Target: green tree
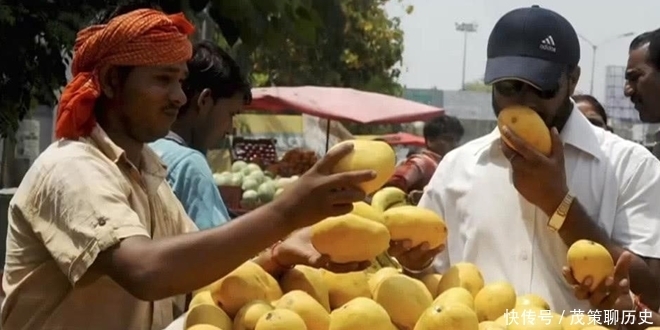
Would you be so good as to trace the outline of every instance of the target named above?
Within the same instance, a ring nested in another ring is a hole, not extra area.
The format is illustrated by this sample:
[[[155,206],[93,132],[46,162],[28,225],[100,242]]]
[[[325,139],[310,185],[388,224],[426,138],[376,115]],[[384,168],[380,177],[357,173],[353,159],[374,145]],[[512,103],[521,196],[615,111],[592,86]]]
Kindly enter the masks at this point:
[[[312,4],[313,11],[320,14],[321,23],[314,36],[305,35],[306,39],[292,37],[276,40],[275,44],[262,44],[254,51],[251,57],[253,64],[253,83],[260,86],[293,86],[308,85],[345,87],[400,96],[404,88],[397,82],[400,72],[396,65],[402,61],[403,47],[403,32],[400,27],[400,18],[388,16],[384,6],[392,0],[315,0]],[[380,134],[399,131],[402,125],[394,124],[362,125],[346,121],[342,123],[354,134]],[[413,7],[408,5],[406,12],[411,14]]]
[[[252,56],[255,81],[264,85],[283,85],[288,86],[311,85],[348,87],[400,96],[403,88],[397,81],[401,71],[395,66],[401,62],[403,50],[403,32],[400,28],[400,18],[388,16],[384,6],[391,0],[313,0],[312,7],[314,12],[320,13],[321,24],[313,39],[313,43],[293,37],[277,40],[275,48],[270,45],[262,45],[256,49]]]
[[[484,80],[475,80],[470,82],[466,82],[465,86],[465,90],[468,91],[487,92],[491,92],[492,88],[492,86],[491,85],[487,85],[482,81]]]

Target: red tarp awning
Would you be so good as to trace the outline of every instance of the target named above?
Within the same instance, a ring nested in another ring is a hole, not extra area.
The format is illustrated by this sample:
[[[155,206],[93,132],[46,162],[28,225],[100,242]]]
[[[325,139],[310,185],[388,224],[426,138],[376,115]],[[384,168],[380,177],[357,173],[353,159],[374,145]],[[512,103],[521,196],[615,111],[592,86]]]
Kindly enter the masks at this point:
[[[444,110],[440,108],[388,95],[343,88],[308,86],[300,87],[282,87],[256,88],[252,89],[253,99],[249,107],[251,109],[277,112],[291,110],[318,117],[333,120],[348,120],[361,123],[402,123],[416,121],[425,121],[443,114]]]
[[[423,137],[412,134],[405,132],[398,132],[400,133],[389,134],[381,136],[380,138],[391,145],[408,145],[421,147],[425,147],[425,140]]]

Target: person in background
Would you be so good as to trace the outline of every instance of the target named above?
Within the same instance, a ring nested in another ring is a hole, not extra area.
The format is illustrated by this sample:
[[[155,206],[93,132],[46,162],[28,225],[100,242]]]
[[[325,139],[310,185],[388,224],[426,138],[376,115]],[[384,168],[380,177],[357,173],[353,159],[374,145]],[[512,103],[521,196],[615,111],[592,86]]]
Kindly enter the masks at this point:
[[[626,71],[626,81],[623,93],[630,99],[639,113],[640,120],[645,123],[660,123],[660,29],[640,34],[632,41],[629,47],[629,54]],[[630,271],[631,255],[627,253],[619,258],[615,267],[614,275],[606,280],[596,292],[590,292],[586,286],[578,284],[570,274],[570,269],[564,268],[564,276],[573,287],[575,294],[579,299],[588,300],[592,306],[601,310],[616,310],[620,314],[634,312],[634,322],[625,326],[630,330],[641,330],[651,326],[660,326],[660,315],[657,308],[649,308],[643,302],[645,296],[638,296],[639,290],[635,293],[630,286],[630,277],[634,276]],[[645,261],[656,268],[660,267],[658,260],[649,258]],[[658,235],[657,229],[648,229],[655,231],[653,235]],[[656,272],[655,276],[660,278],[660,272]]]
[[[214,180],[206,156],[208,150],[219,145],[232,129],[232,117],[241,111],[244,105],[251,101],[251,90],[250,85],[243,75],[237,63],[217,45],[210,41],[202,41],[194,46],[192,59],[188,63],[189,74],[182,85],[188,101],[179,111],[178,116],[167,136],[150,144],[151,147],[167,166],[168,170],[167,179],[187,213],[201,231],[227,222],[230,217]]]
[[[611,132],[613,132],[612,128],[608,124],[608,117],[604,107],[596,98],[591,95],[585,94],[577,94],[572,97],[578,108],[582,112],[592,125],[602,128]]]
[[[542,154],[507,127],[496,128],[489,134],[469,142],[447,154],[440,163],[419,204],[438,213],[445,220],[450,233],[445,250],[435,258],[423,243],[418,247],[394,244],[388,253],[396,258],[408,274],[420,278],[429,273],[441,272],[460,262],[471,262],[481,269],[485,283],[505,279],[510,282],[518,294],[535,293],[545,298],[555,311],[567,313],[576,309],[589,310],[589,303],[580,300],[562,279],[568,247],[583,238],[604,245],[615,261],[630,251],[630,285],[648,306],[657,308],[660,303],[660,202],[660,163],[641,145],[594,127],[577,108],[571,97],[580,78],[580,43],[575,29],[564,17],[553,11],[535,5],[507,12],[495,25],[488,40],[485,82],[493,85],[492,98],[495,115],[507,107],[515,105],[527,106],[536,111],[550,131],[551,149],[548,155]]]
[[[423,130],[423,134],[426,145],[425,149],[411,155],[401,164],[397,167],[394,174],[386,184],[385,186],[396,187],[409,194],[411,202],[416,204],[423,190],[433,175],[440,160],[450,151],[457,147],[464,134],[464,129],[459,120],[455,117],[447,115],[443,115],[435,118],[425,124]]]
[[[373,170],[331,174],[331,169],[353,149],[350,143],[329,153],[304,174],[274,201],[219,227],[198,231],[167,183],[165,165],[147,144],[166,136],[187,99],[181,85],[188,74],[187,63],[194,53],[189,38],[195,29],[182,13],[167,15],[157,10],[120,7],[98,23],[82,30],[77,35],[71,67],[73,78],[64,89],[59,102],[55,131],[57,139],[33,162],[9,204],[7,246],[2,285],[7,295],[2,305],[1,328],[16,330],[51,329],[83,330],[164,329],[181,311],[182,296],[216,281],[264,250],[270,265],[306,263],[319,254],[310,247],[309,236],[293,235],[281,242],[284,238],[325,218],[351,212],[353,202],[364,200],[365,194],[355,185],[375,178]],[[347,271],[358,269],[354,264]]]

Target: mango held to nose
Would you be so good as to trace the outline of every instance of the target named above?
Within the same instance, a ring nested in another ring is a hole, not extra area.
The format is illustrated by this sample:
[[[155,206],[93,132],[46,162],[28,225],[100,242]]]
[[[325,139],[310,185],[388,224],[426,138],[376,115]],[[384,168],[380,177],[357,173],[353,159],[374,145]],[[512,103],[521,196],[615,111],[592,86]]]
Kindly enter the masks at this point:
[[[574,277],[578,282],[583,283],[587,277],[592,277],[592,282],[589,289],[593,290],[604,280],[614,272],[614,262],[610,254],[606,248],[598,243],[588,240],[579,240],[571,245],[567,253],[567,261]]]
[[[385,226],[389,229],[390,235],[392,240],[410,240],[413,246],[417,246],[425,242],[429,244],[430,248],[436,248],[445,243],[448,235],[446,225],[442,218],[433,211],[419,207],[406,205],[386,210],[384,213]]]
[[[371,220],[350,213],[340,216],[327,218],[312,226],[312,235],[311,242],[315,249],[320,253],[328,256],[334,262],[339,263],[358,262],[371,260],[388,249],[390,240],[390,234],[386,226],[381,223]]]
[[[543,120],[535,111],[530,108],[523,106],[512,106],[501,110],[498,116],[498,127],[501,131],[505,125],[513,132],[537,150],[547,156],[551,153],[552,144],[550,132]],[[510,147],[515,149],[509,140],[502,135],[502,140]]]
[[[338,173],[363,170],[372,170],[376,172],[376,177],[369,181],[361,183],[358,186],[368,195],[380,189],[394,173],[396,164],[396,156],[394,151],[390,145],[381,141],[359,140],[347,140],[337,144],[330,149],[331,150],[345,144],[352,143],[354,147],[351,153],[344,157],[335,165],[332,171],[334,173]]]

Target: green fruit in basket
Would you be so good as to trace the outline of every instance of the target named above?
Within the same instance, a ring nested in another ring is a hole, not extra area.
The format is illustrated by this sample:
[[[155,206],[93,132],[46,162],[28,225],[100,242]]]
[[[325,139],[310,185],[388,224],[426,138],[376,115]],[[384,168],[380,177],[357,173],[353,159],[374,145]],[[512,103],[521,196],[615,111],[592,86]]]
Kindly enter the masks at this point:
[[[246,168],[251,172],[255,172],[257,171],[261,172],[261,169],[259,165],[254,163],[249,163],[251,164],[247,164]]]
[[[254,190],[247,190],[243,192],[241,203],[241,207],[245,209],[250,209],[254,208],[259,205],[258,193]]]
[[[265,175],[259,170],[260,171],[255,171],[250,173],[246,178],[247,179],[252,179],[256,181],[259,184],[263,183],[265,178]]]
[[[251,178],[247,177],[248,178],[244,178],[242,183],[241,187],[244,191],[253,190],[257,190],[259,186],[259,183],[255,180]]]
[[[273,183],[269,182],[265,182],[258,187],[257,191],[259,200],[263,202],[271,202],[274,197],[276,190],[275,186]]]
[[[224,172],[220,173],[214,173],[213,176],[214,181],[217,186],[225,186],[229,185],[231,178],[232,173],[227,172]]]
[[[241,172],[246,166],[247,168],[247,163],[243,161],[237,161],[233,163],[231,169],[232,172]]]
[[[240,187],[242,185],[243,179],[242,175],[239,173],[233,173],[230,178],[229,183],[230,186]]]

